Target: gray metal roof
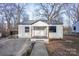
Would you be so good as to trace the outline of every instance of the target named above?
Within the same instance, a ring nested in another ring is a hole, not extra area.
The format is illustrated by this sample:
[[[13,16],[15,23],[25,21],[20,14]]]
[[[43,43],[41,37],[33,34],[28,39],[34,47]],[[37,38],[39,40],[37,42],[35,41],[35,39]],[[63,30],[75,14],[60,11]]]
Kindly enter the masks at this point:
[[[39,21],[45,22],[45,23],[49,24],[49,21],[47,20],[27,20],[27,22],[23,22],[18,24],[25,25],[31,25]],[[54,25],[57,24],[63,24],[63,23],[55,20],[51,20],[53,21],[50,21],[50,24]]]

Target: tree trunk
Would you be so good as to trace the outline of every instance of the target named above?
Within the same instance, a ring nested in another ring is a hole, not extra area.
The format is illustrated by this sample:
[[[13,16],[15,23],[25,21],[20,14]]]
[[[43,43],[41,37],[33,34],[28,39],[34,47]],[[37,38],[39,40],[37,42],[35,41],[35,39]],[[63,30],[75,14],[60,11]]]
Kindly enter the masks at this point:
[[[9,37],[11,29],[10,26],[11,25],[10,22],[7,23],[8,27],[8,34],[7,34]]]

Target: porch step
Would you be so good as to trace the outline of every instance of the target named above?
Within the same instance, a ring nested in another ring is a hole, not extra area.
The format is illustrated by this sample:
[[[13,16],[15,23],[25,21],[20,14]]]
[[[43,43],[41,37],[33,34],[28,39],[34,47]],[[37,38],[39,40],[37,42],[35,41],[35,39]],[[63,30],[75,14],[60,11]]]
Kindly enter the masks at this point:
[[[45,36],[35,36],[31,38],[43,39],[42,38],[48,39],[47,38],[49,37]]]
[[[37,42],[42,41],[45,43],[49,43],[49,39],[47,38],[31,38],[31,41],[39,41]]]

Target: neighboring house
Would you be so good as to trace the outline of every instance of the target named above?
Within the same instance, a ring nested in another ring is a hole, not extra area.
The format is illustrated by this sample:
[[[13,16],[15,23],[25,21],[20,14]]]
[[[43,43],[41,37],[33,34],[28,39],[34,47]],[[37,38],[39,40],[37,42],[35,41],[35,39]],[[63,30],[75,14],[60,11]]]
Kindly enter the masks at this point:
[[[72,27],[72,32],[77,33],[79,33],[79,21],[78,21],[74,23]]]
[[[51,39],[63,39],[63,23],[55,21],[51,21],[49,25],[48,20],[26,20],[28,21],[24,23],[20,23],[18,26],[18,37],[21,38],[28,38],[32,40],[30,41],[43,40],[46,42],[48,42],[50,38]]]

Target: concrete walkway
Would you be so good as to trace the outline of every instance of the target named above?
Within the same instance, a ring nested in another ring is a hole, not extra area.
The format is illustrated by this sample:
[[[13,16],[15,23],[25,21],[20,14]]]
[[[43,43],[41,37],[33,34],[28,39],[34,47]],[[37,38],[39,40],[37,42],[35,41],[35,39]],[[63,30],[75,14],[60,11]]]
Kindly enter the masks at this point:
[[[37,41],[39,42],[36,42],[34,46],[32,51],[31,56],[48,56],[48,55],[44,42]]]

